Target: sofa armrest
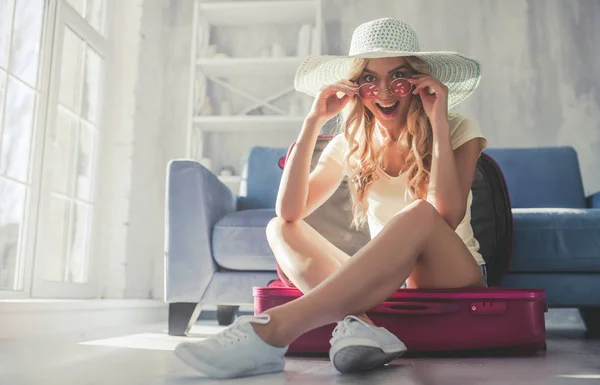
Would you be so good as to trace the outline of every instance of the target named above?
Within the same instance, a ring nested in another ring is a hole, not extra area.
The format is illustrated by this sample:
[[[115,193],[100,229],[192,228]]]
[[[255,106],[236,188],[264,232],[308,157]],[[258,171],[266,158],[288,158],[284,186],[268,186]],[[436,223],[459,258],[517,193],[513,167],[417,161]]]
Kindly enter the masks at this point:
[[[590,208],[596,208],[600,209],[600,191],[597,192],[591,195],[586,198],[587,207]]]
[[[214,225],[220,218],[236,210],[236,196],[212,173],[197,162],[186,160],[174,160],[169,162],[167,172],[165,244],[165,301],[169,303],[180,302],[199,302],[203,295],[216,269],[212,253],[211,238]]]

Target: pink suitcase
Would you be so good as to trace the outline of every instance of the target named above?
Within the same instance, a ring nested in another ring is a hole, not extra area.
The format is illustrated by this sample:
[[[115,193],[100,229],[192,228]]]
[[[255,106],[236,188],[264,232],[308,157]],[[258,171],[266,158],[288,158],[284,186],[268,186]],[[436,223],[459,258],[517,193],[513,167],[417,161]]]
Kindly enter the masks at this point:
[[[514,354],[532,355],[545,348],[546,341],[545,316],[547,309],[544,290],[507,289],[502,287],[482,289],[438,290],[404,289],[399,290],[390,298],[367,313],[375,324],[386,328],[404,342],[409,352],[428,352],[489,350]],[[274,281],[267,287],[257,287],[253,289],[255,314],[261,313],[272,307],[286,303],[302,295],[301,291],[295,288],[286,287],[279,281]],[[336,324],[331,324],[310,331],[299,337],[290,347],[288,353],[326,353],[329,349],[329,340]]]

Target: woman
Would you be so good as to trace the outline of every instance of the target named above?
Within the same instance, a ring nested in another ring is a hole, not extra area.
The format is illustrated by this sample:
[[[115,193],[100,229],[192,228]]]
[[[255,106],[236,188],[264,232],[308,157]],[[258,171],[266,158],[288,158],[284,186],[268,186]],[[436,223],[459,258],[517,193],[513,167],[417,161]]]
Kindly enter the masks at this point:
[[[403,343],[387,330],[374,326],[364,313],[384,300],[401,287],[418,288],[458,288],[486,286],[484,262],[470,224],[471,185],[477,160],[487,143],[474,121],[447,111],[471,94],[479,83],[480,68],[477,62],[454,53],[421,53],[414,31],[406,24],[392,18],[383,18],[360,25],[353,34],[349,57],[309,57],[298,70],[295,81],[296,89],[316,97],[283,172],[276,208],[277,216],[267,226],[267,237],[282,271],[281,277],[304,292],[301,298],[254,317],[240,317],[225,331],[199,342],[180,344],[176,350],[177,356],[192,367],[212,377],[233,377],[283,371],[286,347],[302,334],[314,328],[339,321],[331,340],[330,359],[341,373],[376,368],[401,355],[406,349]],[[351,258],[311,228],[303,219],[331,196],[345,175],[350,179],[355,226],[368,222],[372,240]],[[343,117],[343,132],[332,139],[323,152],[315,169],[310,173],[310,161],[321,126],[341,112]]]

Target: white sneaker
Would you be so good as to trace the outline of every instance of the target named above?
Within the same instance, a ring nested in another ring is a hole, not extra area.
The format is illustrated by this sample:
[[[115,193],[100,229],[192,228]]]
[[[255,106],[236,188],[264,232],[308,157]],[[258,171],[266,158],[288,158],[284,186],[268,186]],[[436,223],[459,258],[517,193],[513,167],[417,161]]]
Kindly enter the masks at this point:
[[[240,316],[226,329],[219,333],[197,342],[185,342],[178,345],[174,351],[177,357],[185,363],[200,372],[210,377],[219,378],[229,378],[256,375],[283,371],[285,364],[284,356],[288,347],[276,347],[268,344],[259,337],[254,330],[251,323],[267,324],[271,319],[267,314],[256,316]]]
[[[371,325],[366,323],[354,316],[347,316],[344,320],[339,322],[332,335],[329,357],[335,368],[341,373],[354,372],[370,370],[383,365],[401,356],[406,350],[406,346],[394,335],[384,328]]]

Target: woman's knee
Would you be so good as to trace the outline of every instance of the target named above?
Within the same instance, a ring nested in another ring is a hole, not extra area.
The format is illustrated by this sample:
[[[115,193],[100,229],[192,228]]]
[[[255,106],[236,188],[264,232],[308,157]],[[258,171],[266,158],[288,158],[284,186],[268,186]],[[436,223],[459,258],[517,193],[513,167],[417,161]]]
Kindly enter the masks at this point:
[[[270,220],[266,227],[266,234],[269,245],[273,248],[276,243],[287,240],[297,231],[298,227],[298,222],[289,222],[277,216]]]
[[[440,216],[435,207],[428,201],[422,199],[418,199],[408,205],[398,214],[402,215],[396,215],[398,221],[402,217],[409,220],[413,226],[420,227],[426,229],[431,228]]]
[[[275,217],[268,222],[266,229],[267,240],[279,265],[286,275],[296,277],[305,275],[310,269],[311,261],[312,257],[308,254],[300,252],[295,252],[289,253],[290,250],[297,250],[299,243],[302,242],[301,235],[300,222],[292,222],[286,221],[279,217]]]
[[[417,199],[411,203],[406,207],[407,211],[418,213],[422,215],[426,215],[431,214],[435,211],[436,211],[435,207],[429,202],[427,200],[421,199]]]
[[[276,216],[269,221],[266,227],[266,234],[268,242],[272,247],[272,242],[280,238],[282,233],[284,230],[284,226],[286,222],[282,219],[280,217]]]

